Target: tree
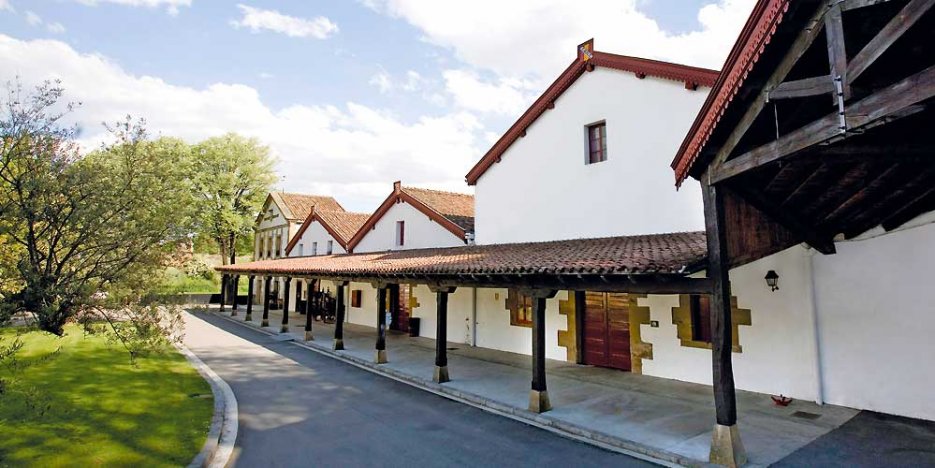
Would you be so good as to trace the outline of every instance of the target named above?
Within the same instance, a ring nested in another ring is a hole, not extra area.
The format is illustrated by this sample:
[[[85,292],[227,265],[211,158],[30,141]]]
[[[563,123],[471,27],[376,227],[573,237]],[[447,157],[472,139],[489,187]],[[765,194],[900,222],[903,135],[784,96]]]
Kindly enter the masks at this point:
[[[269,154],[269,148],[260,144],[256,139],[229,133],[223,136],[211,138],[195,145],[193,152],[194,159],[192,180],[199,200],[200,224],[199,230],[216,242],[224,264],[235,263],[238,240],[250,232],[257,213],[276,179],[273,169],[274,163]]]
[[[142,122],[125,121],[111,128],[115,142],[84,155],[76,140],[78,129],[61,124],[64,116],[76,110],[76,105],[60,103],[64,91],[57,82],[47,82],[27,94],[19,84],[9,84],[6,96],[0,98],[0,248],[21,252],[13,269],[15,275],[0,301],[5,312],[28,311],[35,315],[40,329],[62,336],[66,322],[83,312],[97,311],[125,343],[127,325],[136,325],[135,331],[162,332],[154,316],[139,313],[133,306],[153,282],[168,256],[192,232],[193,206],[188,176],[191,162],[188,146],[176,139],[149,140]],[[133,321],[135,316],[145,316],[145,322]]]

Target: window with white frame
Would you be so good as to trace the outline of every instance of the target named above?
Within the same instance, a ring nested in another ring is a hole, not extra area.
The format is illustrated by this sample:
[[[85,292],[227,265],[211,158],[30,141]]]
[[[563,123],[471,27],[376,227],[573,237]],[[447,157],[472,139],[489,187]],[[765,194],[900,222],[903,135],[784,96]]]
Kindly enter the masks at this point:
[[[586,164],[593,164],[605,161],[607,160],[607,150],[606,127],[605,121],[586,126],[586,135],[587,145]]]
[[[317,244],[317,242],[313,242],[312,245],[312,250],[311,255],[314,255],[312,256],[318,255]]]

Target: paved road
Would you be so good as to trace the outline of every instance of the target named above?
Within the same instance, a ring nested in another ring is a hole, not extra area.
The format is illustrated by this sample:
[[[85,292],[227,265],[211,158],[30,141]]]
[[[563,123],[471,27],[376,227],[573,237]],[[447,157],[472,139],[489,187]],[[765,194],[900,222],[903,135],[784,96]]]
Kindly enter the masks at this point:
[[[249,467],[324,466],[541,466],[653,466],[645,462],[561,437],[546,431],[476,409],[374,374],[285,342],[276,342],[269,336],[211,315],[200,314],[187,325],[185,344],[230,385],[239,400],[240,426],[232,466]]]

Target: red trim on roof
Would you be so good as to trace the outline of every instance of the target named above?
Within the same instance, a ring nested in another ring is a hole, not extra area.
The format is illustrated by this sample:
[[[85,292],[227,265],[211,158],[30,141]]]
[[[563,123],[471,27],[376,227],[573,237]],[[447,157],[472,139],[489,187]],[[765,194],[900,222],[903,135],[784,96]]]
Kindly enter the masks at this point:
[[[590,67],[605,67],[634,73],[639,77],[651,76],[685,83],[686,87],[697,88],[697,86],[711,87],[718,77],[719,71],[648,59],[613,54],[597,51],[593,51],[593,58],[586,62],[576,58],[565,70],[521,116],[466,175],[466,180],[469,185],[474,185],[477,181],[506,151],[546,110],[553,108],[555,101]]]
[[[747,76],[763,52],[789,8],[790,0],[759,0],[741,32],[726,61],[722,72],[685,138],[671,166],[675,170],[676,184],[678,187],[688,176],[695,162],[730,103],[738,92]]]
[[[439,212],[406,193],[400,182],[396,180],[393,191],[370,217],[352,238],[349,242],[345,250],[351,252],[375,225],[389,210],[392,206],[401,201],[408,203],[460,239],[464,241],[466,233],[465,230]]]

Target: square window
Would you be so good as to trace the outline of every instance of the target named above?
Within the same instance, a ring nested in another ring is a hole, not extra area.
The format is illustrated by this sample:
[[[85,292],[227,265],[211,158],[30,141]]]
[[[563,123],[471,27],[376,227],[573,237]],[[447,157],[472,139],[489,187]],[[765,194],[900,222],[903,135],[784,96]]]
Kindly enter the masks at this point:
[[[606,161],[607,157],[606,125],[604,121],[599,123],[590,125],[586,127],[587,152],[586,159],[586,164],[591,164]]]
[[[362,290],[351,290],[351,307],[357,308],[361,308]]]
[[[506,303],[507,308],[510,312],[510,326],[532,327],[533,307],[533,298],[522,294],[517,289],[510,289],[507,296]]]
[[[711,320],[710,297],[707,295],[692,295],[690,298],[690,305],[692,332],[692,340],[705,343],[711,343],[712,339],[711,332]]]

